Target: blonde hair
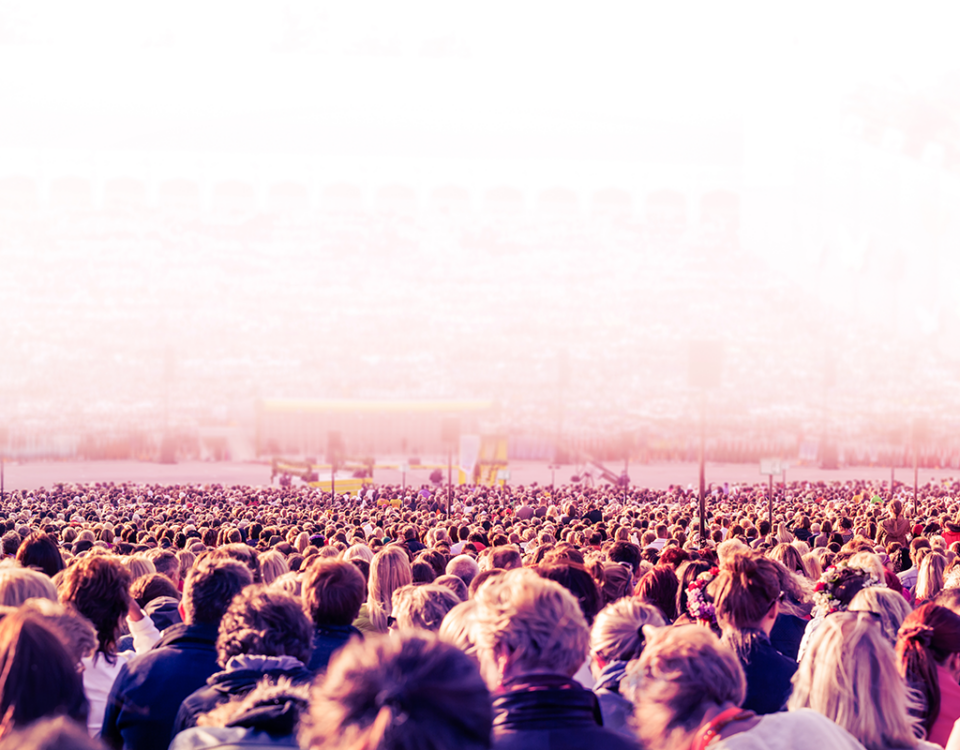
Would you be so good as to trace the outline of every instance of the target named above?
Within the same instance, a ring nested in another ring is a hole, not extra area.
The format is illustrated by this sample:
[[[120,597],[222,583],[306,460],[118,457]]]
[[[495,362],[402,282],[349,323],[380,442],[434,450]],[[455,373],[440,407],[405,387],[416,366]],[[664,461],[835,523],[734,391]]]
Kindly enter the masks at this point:
[[[741,705],[746,695],[746,680],[739,659],[708,629],[694,624],[660,628],[644,627],[647,644],[640,658],[630,664],[620,690],[635,705],[635,725],[643,746],[653,749],[689,747],[691,736],[701,725],[707,709],[728,704]]]
[[[817,581],[821,577],[823,570],[820,558],[816,553],[808,552],[802,556],[802,563],[807,577],[813,581]]]
[[[920,564],[915,591],[916,600],[931,600],[939,594],[944,588],[944,572],[946,565],[946,557],[938,552],[932,552],[925,556]]]
[[[886,587],[874,586],[860,590],[851,601],[847,611],[871,613],[875,615],[885,635],[892,645],[896,643],[900,626],[912,609],[902,594]]]
[[[460,599],[448,588],[432,584],[418,586],[408,585],[395,590],[392,597],[393,613],[398,629],[416,629],[437,632],[446,614],[460,603]]]
[[[452,608],[445,616],[438,631],[438,635],[440,639],[457,647],[479,665],[479,661],[474,630],[476,622],[476,612],[477,604],[476,600],[470,599],[459,604]]]
[[[917,745],[916,731],[920,723],[908,714],[911,704],[905,683],[898,673],[894,651],[882,630],[871,615],[865,613],[839,612],[826,617],[815,633],[793,679],[794,689],[788,704],[790,710],[810,708],[822,714],[849,732],[869,750],[884,750],[891,747],[911,748]]]
[[[388,628],[387,620],[392,614],[392,600],[393,592],[405,585],[412,583],[412,572],[410,563],[406,552],[398,546],[389,546],[377,553],[371,561],[368,586],[368,611],[371,624],[377,632],[386,632]]]
[[[261,580],[263,584],[268,585],[274,582],[275,580],[289,571],[289,567],[286,560],[281,553],[274,550],[270,550],[260,555],[259,558]]]
[[[591,652],[606,662],[617,661],[629,661],[638,657],[644,648],[643,625],[651,625],[661,627],[667,624],[657,607],[634,598],[624,598],[607,605],[598,614],[591,629],[590,638]]]
[[[585,661],[588,648],[589,631],[577,599],[560,584],[540,577],[533,570],[521,568],[509,571],[481,586],[476,593],[477,648],[490,683],[494,682],[492,667],[498,655],[505,652],[511,656],[513,663],[519,670],[530,671],[548,669],[552,672],[572,676]]]
[[[56,588],[52,580],[45,574],[35,570],[21,567],[16,563],[4,563],[0,568],[0,606],[18,607],[30,598],[41,598],[56,602],[58,598]]]
[[[351,561],[357,559],[365,560],[368,563],[372,562],[374,555],[373,551],[366,545],[362,544],[354,544],[342,553],[341,559],[345,561]]]
[[[122,565],[129,572],[132,582],[144,576],[152,574],[157,572],[154,563],[150,560],[144,557],[138,555],[121,558]]]
[[[867,572],[877,581],[882,584],[885,584],[885,570],[879,556],[873,552],[865,551],[861,551],[852,555],[847,561],[848,566],[860,569]]]
[[[23,604],[21,611],[34,613],[55,629],[75,664],[79,665],[82,659],[91,655],[98,647],[97,633],[92,623],[73,608],[45,598],[32,598]]]
[[[300,554],[310,545],[310,535],[305,531],[298,534],[293,545]]]

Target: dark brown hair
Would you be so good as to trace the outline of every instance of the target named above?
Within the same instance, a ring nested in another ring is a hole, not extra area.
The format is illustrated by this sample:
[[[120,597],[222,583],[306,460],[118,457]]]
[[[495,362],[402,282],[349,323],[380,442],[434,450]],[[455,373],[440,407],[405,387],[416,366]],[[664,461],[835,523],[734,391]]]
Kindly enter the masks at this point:
[[[246,587],[234,600],[221,620],[217,642],[218,664],[223,668],[232,656],[247,654],[265,656],[292,656],[305,664],[309,661],[312,651],[313,628],[302,608],[301,602],[289,594],[260,585]]]
[[[364,599],[366,587],[363,575],[353,563],[330,559],[323,559],[315,562],[308,568],[303,584],[302,591],[303,602],[308,614],[316,626],[327,625],[348,625],[356,619]]]
[[[463,652],[427,633],[402,632],[387,636],[375,636],[349,644],[332,660],[325,679],[317,683],[311,702],[310,717],[301,730],[301,746],[313,750],[440,750],[485,750],[491,746],[492,710],[489,693],[474,663]]]
[[[64,714],[80,722],[86,722],[88,709],[81,678],[70,655],[57,634],[38,618],[32,615],[16,612],[4,618],[0,626],[0,715],[6,722],[11,719],[13,728],[21,727],[43,717]]]
[[[199,560],[187,575],[184,585],[183,606],[187,621],[192,624],[219,624],[232,601],[244,588],[252,583],[252,574],[247,566],[234,560],[208,556]]]
[[[130,575],[116,557],[107,555],[94,555],[82,558],[65,571],[59,591],[59,595],[62,603],[71,605],[81,614],[89,619],[96,629],[99,644],[98,649],[112,664],[115,657],[114,651],[119,632],[121,620],[127,613],[130,601],[129,590],[131,582]]]

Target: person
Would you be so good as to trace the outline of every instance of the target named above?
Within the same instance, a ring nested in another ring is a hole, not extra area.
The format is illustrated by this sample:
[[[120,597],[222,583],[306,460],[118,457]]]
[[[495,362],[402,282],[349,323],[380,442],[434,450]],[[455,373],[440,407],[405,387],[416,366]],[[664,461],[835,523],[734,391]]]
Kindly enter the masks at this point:
[[[153,649],[132,659],[121,667],[108,696],[101,737],[106,744],[118,750],[165,750],[170,743],[178,710],[186,697],[206,684],[206,680],[217,671],[217,640],[219,624],[235,596],[252,583],[252,575],[246,566],[237,561],[206,557],[199,561],[187,576],[179,609],[183,622],[168,629]]]
[[[313,624],[314,630],[312,655],[307,665],[308,670],[317,672],[326,668],[332,655],[354,637],[363,638],[361,632],[351,624],[357,617],[364,600],[366,585],[363,576],[353,563],[331,559],[315,561],[308,569],[302,587],[303,605]]]
[[[762,715],[782,710],[790,694],[792,677],[797,668],[797,663],[777,651],[771,644],[770,635],[778,616],[781,589],[779,564],[752,551],[740,550],[725,557],[717,577],[709,586],[724,643],[732,649],[739,659],[746,675],[747,689],[742,707]]]
[[[793,693],[788,704],[790,710],[812,709],[832,720],[855,737],[869,750],[890,750],[894,748],[920,748],[936,750],[931,743],[918,741],[919,721],[909,714],[911,702],[906,685],[897,672],[896,657],[893,648],[872,612],[839,612],[827,617],[814,636],[795,677]]]
[[[462,602],[449,588],[433,584],[404,586],[395,591],[393,597],[393,608],[395,627],[399,630],[416,629],[434,632],[438,631],[444,618],[448,612]]]
[[[308,716],[300,729],[300,746],[306,750],[485,750],[491,747],[492,712],[489,692],[475,664],[457,648],[426,632],[401,631],[388,636],[375,635],[364,640],[351,642],[334,657],[326,674],[314,687]]]
[[[629,720],[633,712],[632,704],[620,694],[620,684],[629,662],[639,657],[644,647],[643,625],[663,626],[667,625],[659,609],[652,605],[633,598],[618,600],[605,607],[597,616],[591,629],[590,636],[591,667],[595,681],[593,689],[599,700],[604,726],[633,740],[635,736]]]
[[[607,750],[636,749],[636,743],[604,727],[597,697],[571,678],[587,657],[589,633],[585,619],[576,598],[560,584],[540,577],[531,569],[518,569],[490,580],[476,591],[476,640],[482,671],[494,695],[494,747],[501,750],[537,747],[546,750],[564,750],[568,748],[603,747]]]
[[[313,673],[306,668],[311,655],[313,628],[298,599],[286,593],[260,585],[250,585],[235,597],[221,620],[217,641],[217,662],[223,671],[214,674],[207,680],[207,684],[185,698],[179,709],[174,725],[174,734],[196,725],[198,717],[233,699],[244,697],[264,679],[276,682],[283,678],[295,685],[312,681]]]
[[[130,575],[115,556],[103,554],[84,556],[65,570],[59,592],[61,603],[71,607],[90,621],[97,631],[98,646],[92,656],[83,659],[83,685],[90,707],[88,717],[88,729],[93,737],[100,735],[109,692],[128,656],[128,652],[118,653],[118,642],[122,620],[126,615],[126,621],[133,638],[134,651],[139,654],[148,651],[160,638],[160,632],[129,595]]]
[[[398,546],[389,546],[378,552],[371,563],[367,600],[354,624],[360,631],[385,633],[388,629],[388,620],[392,615],[392,598],[394,590],[412,583],[412,570],[406,550]]]
[[[892,500],[888,506],[889,516],[880,523],[879,542],[884,545],[897,542],[904,549],[907,545],[907,536],[910,530],[910,522],[902,516],[904,506],[900,500]]]
[[[468,555],[463,554],[453,558],[446,564],[445,573],[449,575],[454,575],[460,578],[468,588],[479,572],[479,567],[475,560]]]
[[[899,672],[909,686],[917,690],[923,699],[920,715],[928,740],[942,746],[946,743],[955,722],[960,716],[960,616],[944,607],[931,603],[925,603],[909,614],[901,626],[896,648]]]
[[[18,611],[5,617],[0,624],[0,718],[0,736],[45,717],[64,715],[85,725],[88,709],[82,681],[74,660],[56,631],[32,613]]]
[[[846,731],[817,712],[807,709],[759,716],[741,708],[746,692],[746,680],[739,658],[708,629],[698,625],[681,625],[665,628],[645,627],[646,646],[639,659],[630,664],[621,688],[635,706],[635,723],[642,745],[648,750],[700,750],[709,746],[710,750],[752,750],[762,748],[776,748],[783,750],[862,750],[862,745]]]

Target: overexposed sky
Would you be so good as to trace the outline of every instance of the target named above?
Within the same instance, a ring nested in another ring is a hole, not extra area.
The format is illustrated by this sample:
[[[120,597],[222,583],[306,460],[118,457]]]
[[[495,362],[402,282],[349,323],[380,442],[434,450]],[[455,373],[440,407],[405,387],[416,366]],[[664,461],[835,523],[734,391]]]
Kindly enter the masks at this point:
[[[0,107],[16,112],[87,111],[101,114],[202,116],[210,113],[323,112],[348,120],[388,117],[404,120],[451,121],[493,126],[519,118],[633,121],[642,120],[701,122],[748,120],[787,108],[795,118],[831,117],[841,96],[860,80],[934,86],[945,71],[960,68],[950,3],[746,3],[584,2],[576,3],[353,0],[349,2],[248,2],[233,0],[175,0],[161,4],[112,0],[6,0],[0,4]]]

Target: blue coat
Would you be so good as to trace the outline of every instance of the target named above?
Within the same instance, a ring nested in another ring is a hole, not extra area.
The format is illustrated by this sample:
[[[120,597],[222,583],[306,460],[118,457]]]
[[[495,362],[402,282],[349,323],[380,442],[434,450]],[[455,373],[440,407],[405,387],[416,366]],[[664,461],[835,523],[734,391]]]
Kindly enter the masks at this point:
[[[361,631],[351,625],[340,626],[330,625],[325,625],[316,628],[313,640],[313,652],[307,667],[311,672],[317,672],[325,670],[333,654],[345,645],[355,636],[359,638],[363,637]]]
[[[216,660],[216,643],[218,628],[216,624],[179,625],[171,626],[152,650],[131,659],[122,666],[108,697],[101,737],[109,747],[131,750],[166,750],[173,735],[173,725],[182,700],[204,685],[209,677],[219,669]]]

